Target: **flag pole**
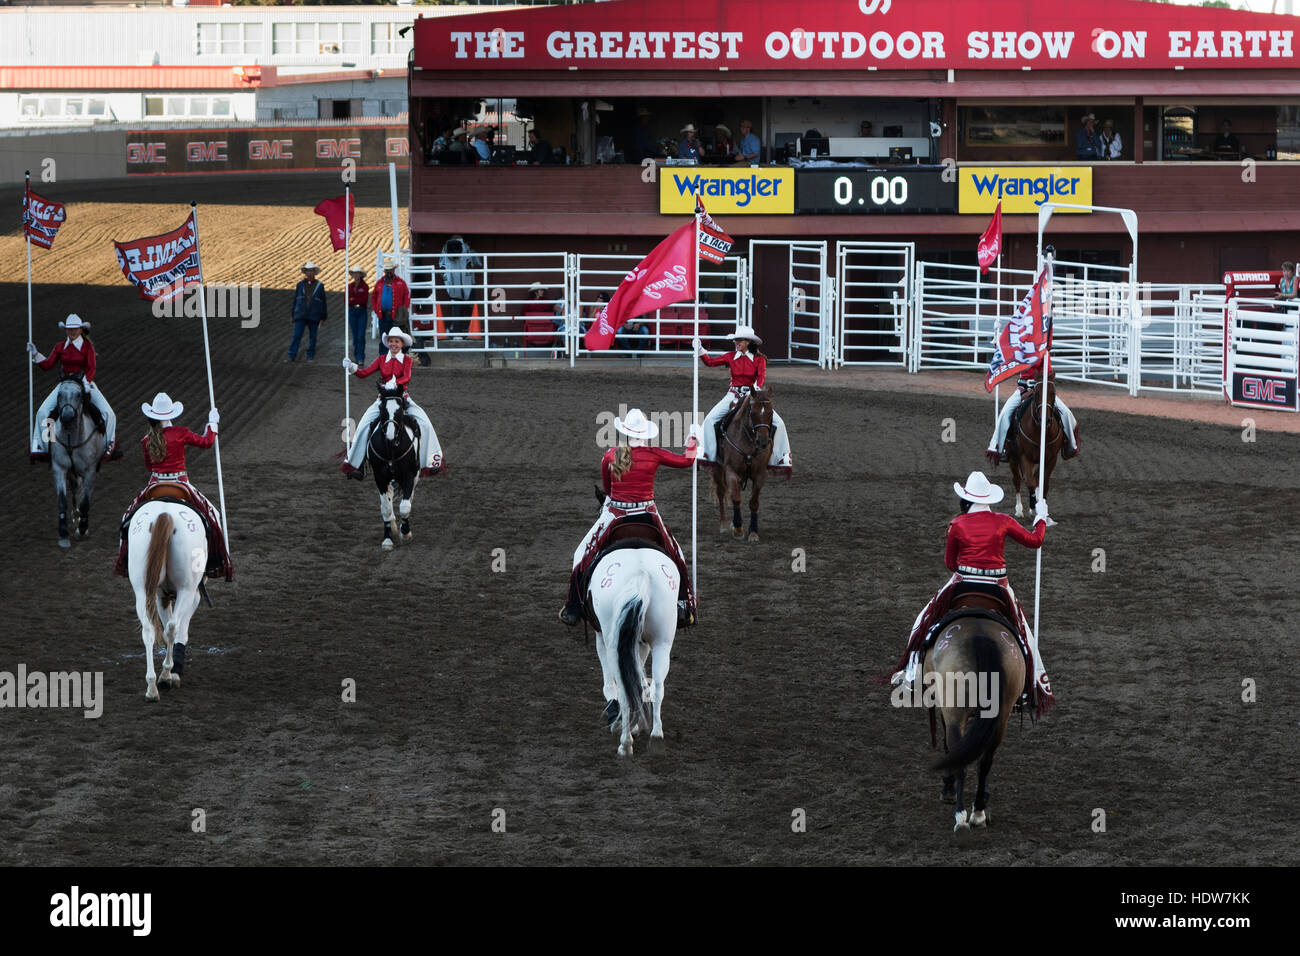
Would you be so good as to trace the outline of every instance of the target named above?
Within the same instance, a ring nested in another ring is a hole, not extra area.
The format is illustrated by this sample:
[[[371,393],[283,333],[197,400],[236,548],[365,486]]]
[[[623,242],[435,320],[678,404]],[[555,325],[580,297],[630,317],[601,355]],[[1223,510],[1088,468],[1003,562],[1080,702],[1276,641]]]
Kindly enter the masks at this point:
[[[1000,335],[1000,331],[1003,319],[1001,313],[1001,292],[1002,284],[1000,243],[999,252],[995,260],[996,278],[995,305],[995,324],[993,338],[996,346]],[[1000,383],[996,383],[994,391],[995,398],[994,413],[995,430],[1000,417]]]
[[[24,213],[24,230],[26,249],[27,303],[27,342],[33,342],[33,332],[32,282],[31,275],[31,237],[27,227],[27,220],[30,210],[30,170],[25,172]],[[34,365],[29,356],[28,367],[29,389],[29,449],[35,436],[34,403]]]
[[[1044,347],[1041,360],[1042,366],[1043,395],[1040,426],[1040,453],[1036,501],[1042,501],[1044,496],[1045,451],[1046,443],[1046,426],[1048,410],[1047,400],[1050,382],[1050,338],[1044,334]],[[1036,641],[1041,643],[1041,636],[1039,632],[1039,617],[1041,601],[1042,563],[1042,547],[1036,549],[1035,601],[1033,630]],[[1042,304],[1043,286],[1039,286],[1036,292],[1039,298],[1039,311],[1041,325],[1046,325],[1047,319]],[[1039,239],[1038,262],[1042,264],[1042,237],[1040,228]],[[1051,279],[1048,269],[1043,269],[1042,280],[1050,284]],[[1040,327],[1037,331],[1041,336],[1044,330]]]
[[[205,360],[207,374],[210,408],[216,408],[210,354],[210,348],[206,309],[206,291],[204,283],[197,217],[197,202],[192,200],[191,205],[195,236],[195,249],[198,260],[199,276],[199,292],[203,333]],[[231,549],[226,506],[224,496],[224,488],[220,454],[219,435],[215,437],[213,446],[216,469],[223,534],[226,542],[227,555]]]
[[[698,456],[702,447],[702,443],[696,447],[696,456],[692,461],[692,504],[691,559],[692,590],[698,602],[697,564],[698,475],[699,471]],[[700,321],[700,311],[699,302],[701,294],[699,284],[700,277],[699,258],[701,217],[698,194],[696,200],[694,239],[691,251],[694,277],[694,338],[699,339]],[[693,407],[692,424],[699,425],[699,357],[695,355],[692,348],[693,389]]]
[[[343,325],[344,335],[344,359],[349,358],[351,332],[350,327],[350,227],[351,223],[350,192],[350,185],[345,185],[344,229],[345,233],[345,261]],[[353,443],[353,431],[350,413],[350,384],[351,374],[345,367],[345,442],[346,454],[350,459]]]

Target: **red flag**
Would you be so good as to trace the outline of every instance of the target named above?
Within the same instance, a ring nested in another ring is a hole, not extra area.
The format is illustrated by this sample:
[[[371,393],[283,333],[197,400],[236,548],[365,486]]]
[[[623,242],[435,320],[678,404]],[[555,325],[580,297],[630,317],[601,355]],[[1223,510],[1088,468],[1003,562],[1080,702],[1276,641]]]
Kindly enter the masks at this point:
[[[628,274],[586,333],[584,344],[588,350],[604,350],[610,347],[617,329],[629,318],[649,312],[674,302],[692,298],[695,293],[693,252],[695,224],[694,219],[684,224],[667,237]]]
[[[991,222],[985,231],[981,236],[977,248],[977,256],[982,274],[987,273],[990,267],[1000,254],[1002,238],[1001,219],[1001,199],[1000,196]]]
[[[114,241],[118,263],[125,278],[137,286],[141,297],[148,300],[168,300],[180,294],[183,289],[200,283],[201,275],[195,218],[192,212],[182,226],[170,233],[124,242]]]
[[[721,264],[735,241],[722,230],[707,212],[698,193],[696,193],[696,209],[700,219],[699,255],[701,259]]]
[[[59,228],[66,219],[64,204],[45,199],[27,188],[24,199],[23,222],[24,232],[31,242],[47,249],[51,248]]]
[[[346,244],[345,227],[348,233],[352,232],[355,215],[355,199],[346,194],[339,197],[323,201],[315,207],[314,212],[324,217],[330,230],[330,236],[334,252],[344,249]],[[345,226],[345,202],[347,210],[347,221]]]
[[[1051,341],[1053,261],[1048,258],[1037,279],[1018,307],[1015,316],[1004,325],[999,336],[986,379],[986,390],[991,392],[996,384],[1008,378],[1025,373],[1040,363],[1047,353]]]

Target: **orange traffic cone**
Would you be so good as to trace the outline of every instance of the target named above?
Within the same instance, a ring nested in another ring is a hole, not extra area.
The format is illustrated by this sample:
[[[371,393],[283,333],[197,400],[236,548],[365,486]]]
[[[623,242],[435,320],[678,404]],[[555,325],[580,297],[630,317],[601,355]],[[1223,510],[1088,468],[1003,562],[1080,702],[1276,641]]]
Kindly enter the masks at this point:
[[[446,332],[442,316],[442,310],[440,305],[435,305],[436,325],[436,338],[441,339],[446,338]]]

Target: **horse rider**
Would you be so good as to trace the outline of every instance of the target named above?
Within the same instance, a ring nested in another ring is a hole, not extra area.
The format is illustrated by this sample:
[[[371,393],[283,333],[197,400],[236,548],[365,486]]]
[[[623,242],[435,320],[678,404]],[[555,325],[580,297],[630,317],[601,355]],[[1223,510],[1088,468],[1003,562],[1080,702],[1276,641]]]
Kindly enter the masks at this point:
[[[687,452],[681,455],[648,444],[658,435],[658,425],[648,420],[640,409],[631,409],[625,420],[615,419],[615,429],[627,438],[627,443],[606,451],[601,462],[602,483],[606,498],[596,522],[574,552],[568,599],[559,614],[561,622],[573,626],[583,619],[585,600],[582,585],[587,573],[615,527],[629,516],[648,515],[656,527],[666,548],[675,561],[680,577],[678,611],[679,626],[691,626],[695,620],[696,601],[681,548],[664,523],[654,501],[655,473],[658,467],[689,468],[698,454],[699,428],[693,424],[685,446]]]
[[[728,392],[710,411],[705,418],[702,430],[701,460],[720,461],[718,446],[720,426],[726,413],[752,389],[762,389],[765,382],[767,363],[766,357],[760,350],[762,340],[750,326],[738,326],[731,336],[734,346],[733,353],[716,356],[709,355],[698,336],[691,340],[695,353],[707,367],[729,366],[731,376]],[[772,463],[769,467],[781,470],[788,474],[792,473],[792,460],[787,432],[782,418],[773,410]]]
[[[993,436],[985,454],[993,468],[1009,459],[1005,451],[1006,440],[1013,414],[1025,397],[1043,377],[1045,366],[1050,366],[1051,356],[1048,350],[1044,358],[1018,379],[1017,387],[1004,405],[998,418]],[[1062,400],[1058,390],[1055,400],[1055,406],[1059,413],[1064,427],[1064,445],[1061,457],[1066,460],[1076,457],[1079,453],[1079,440],[1078,423],[1071,411]],[[1049,368],[1048,380],[1054,383],[1056,378]]]
[[[1032,533],[1025,530],[1012,516],[992,511],[990,506],[1002,500],[1004,493],[1001,487],[990,483],[982,472],[971,472],[964,485],[954,482],[953,490],[963,502],[961,514],[952,519],[947,530],[945,564],[953,575],[916,618],[905,652],[891,680],[892,685],[913,682],[917,675],[924,642],[931,629],[949,612],[958,584],[968,589],[1001,591],[1006,602],[1014,611],[1013,620],[1032,657],[1032,667],[1026,667],[1025,695],[1039,713],[1051,706],[1053,698],[1034,634],[1007,577],[1004,547],[1008,537],[1031,549],[1041,548],[1044,543],[1048,517],[1046,500],[1038,500]]]
[[[402,351],[413,343],[411,336],[397,326],[392,326],[382,341],[388,350],[363,369],[348,358],[343,359],[343,369],[359,378],[365,378],[377,372],[382,376],[382,388],[401,390],[405,411],[418,423],[420,430],[420,449],[423,460],[419,475],[424,478],[434,474],[442,467],[441,450],[432,425],[427,415],[409,396],[407,388],[412,372],[412,360],[410,354]],[[367,410],[358,425],[350,458],[339,467],[348,478],[363,479],[361,467],[365,460],[370,431],[382,412],[378,397]]]
[[[106,439],[105,460],[121,458],[121,452],[115,444],[116,416],[108,402],[94,381],[97,370],[96,353],[87,332],[91,325],[74,313],[58,325],[66,331],[66,339],[52,348],[48,357],[41,354],[32,342],[27,342],[27,350],[33,362],[46,371],[56,364],[60,364],[63,377],[80,373],[82,387],[92,409],[91,415],[104,430]],[[57,385],[37,410],[35,421],[36,426],[31,437],[30,452],[31,460],[49,460],[50,456],[45,440],[43,423],[50,418],[55,408],[58,389]]]
[[[135,498],[124,514],[122,524],[122,537],[114,573],[120,576],[127,576],[129,518],[144,503],[151,488],[160,483],[183,485],[188,493],[191,505],[204,516],[210,544],[206,577],[233,579],[233,566],[228,553],[220,513],[189,480],[186,465],[186,447],[211,448],[216,440],[220,416],[216,408],[210,409],[207,426],[201,436],[173,422],[184,413],[183,403],[175,402],[164,392],[158,392],[152,403],[142,404],[141,411],[152,423],[149,431],[141,440],[144,458],[150,473],[145,487]]]

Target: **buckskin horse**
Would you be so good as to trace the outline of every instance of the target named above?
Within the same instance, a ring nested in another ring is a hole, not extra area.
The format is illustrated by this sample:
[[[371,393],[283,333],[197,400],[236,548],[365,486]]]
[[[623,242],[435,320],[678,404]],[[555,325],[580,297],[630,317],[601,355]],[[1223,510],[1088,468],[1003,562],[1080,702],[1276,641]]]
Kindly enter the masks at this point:
[[[1004,736],[1007,722],[1021,693],[1025,677],[1025,657],[1003,614],[1005,609],[995,600],[978,593],[955,597],[952,611],[941,621],[934,642],[925,652],[921,669],[923,685],[938,695],[930,715],[942,724],[945,755],[932,768],[944,772],[942,800],[956,803],[954,834],[961,836],[969,833],[971,826],[984,827],[988,822],[988,777],[995,753]],[[978,783],[973,812],[968,812],[963,801],[966,766],[978,759]]]
[[[180,684],[181,676],[173,671],[175,644],[186,646],[190,621],[200,602],[202,585],[207,564],[208,548],[205,526],[196,510],[179,501],[160,499],[145,501],[131,517],[128,535],[128,573],[135,593],[136,605],[146,656],[147,701],[158,701],[158,680],[175,687]],[[160,644],[165,644],[166,652],[161,675],[156,676],[153,651]]]
[[[731,529],[734,538],[742,537],[740,506],[741,492],[748,483],[751,487],[749,503],[750,517],[748,530],[743,536],[749,541],[759,541],[758,522],[759,500],[773,448],[773,407],[771,386],[758,390],[751,390],[725,416],[721,425],[716,462],[711,462],[715,495],[719,510],[719,532],[724,533]],[[732,502],[732,521],[728,523],[725,511],[725,499]]]
[[[76,374],[63,376],[56,394],[56,408],[51,427],[40,421],[36,426],[50,429],[47,436],[58,506],[59,547],[70,548],[68,506],[70,500],[76,502],[77,537],[82,540],[88,535],[90,503],[96,479],[105,448],[105,435],[87,413],[81,375]]]
[[[1043,384],[1040,380],[1025,396],[1016,412],[1016,421],[1012,423],[1008,440],[1008,456],[1016,498],[1016,518],[1025,517],[1021,494],[1022,481],[1029,490],[1031,511],[1035,507],[1037,500],[1038,474],[1042,428],[1043,397],[1042,392]],[[1050,480],[1064,440],[1064,434],[1055,409],[1056,396],[1054,383],[1047,385],[1048,418],[1046,436],[1045,470],[1043,476],[1043,493],[1046,498],[1050,490]]]
[[[402,540],[409,541],[413,535],[410,522],[413,494],[420,468],[419,425],[404,413],[404,395],[400,389],[387,389],[379,387],[380,416],[370,432],[366,455],[379,493],[383,533],[380,546],[386,551],[394,548],[394,532],[399,532]],[[394,494],[399,499],[395,515]]]

